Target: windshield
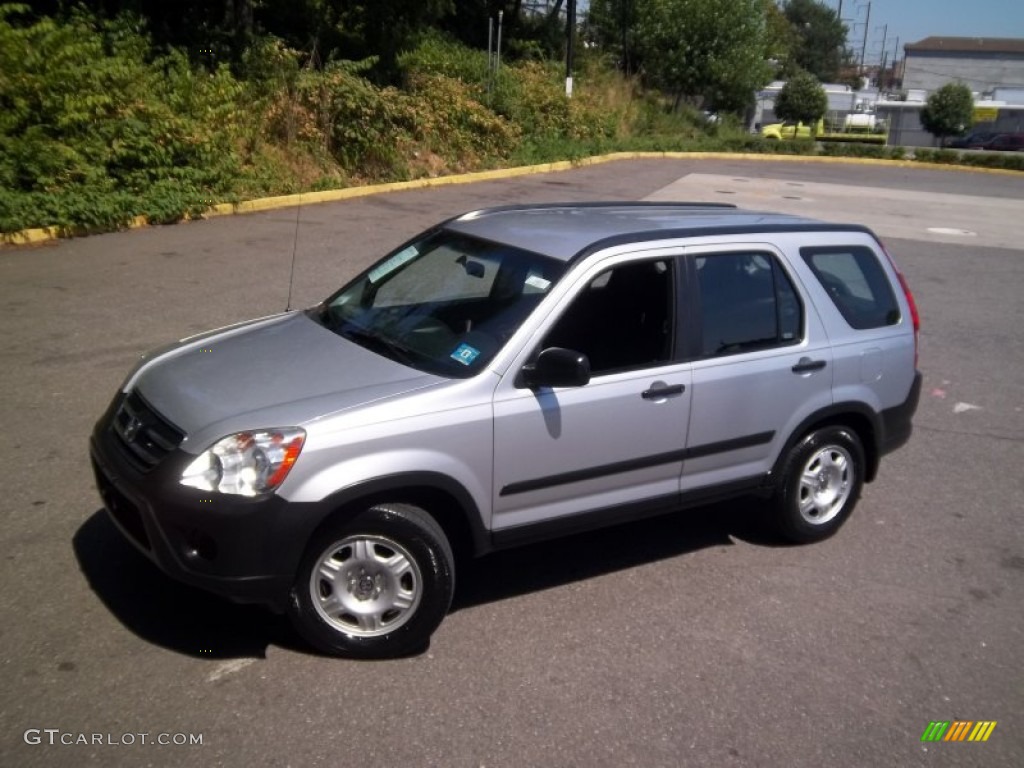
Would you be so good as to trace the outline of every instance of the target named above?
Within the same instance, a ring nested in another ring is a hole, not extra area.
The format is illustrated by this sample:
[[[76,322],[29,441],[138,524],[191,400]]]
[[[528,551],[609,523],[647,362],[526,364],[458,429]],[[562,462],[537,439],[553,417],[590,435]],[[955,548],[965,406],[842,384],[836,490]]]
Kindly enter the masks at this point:
[[[319,320],[332,331],[371,350],[418,369],[450,377],[469,377],[484,369],[565,270],[565,264],[540,255],[442,230],[434,233],[389,255],[321,305],[318,312]]]

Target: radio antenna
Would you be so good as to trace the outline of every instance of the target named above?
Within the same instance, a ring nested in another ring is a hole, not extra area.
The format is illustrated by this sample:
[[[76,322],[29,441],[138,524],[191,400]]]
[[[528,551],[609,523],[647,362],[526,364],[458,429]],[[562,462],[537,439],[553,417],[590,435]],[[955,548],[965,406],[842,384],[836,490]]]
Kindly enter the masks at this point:
[[[299,234],[301,207],[301,191],[298,197],[298,204],[296,208],[295,228],[293,242],[293,250],[289,278],[288,295],[286,303],[286,312],[290,311],[291,307],[290,305],[292,296],[293,285]]]
[[[286,304],[286,312],[291,311],[291,301],[293,290],[294,277],[299,233],[302,202],[301,185],[297,198],[295,229],[293,241],[293,250],[289,278],[288,294]],[[318,42],[319,30],[312,40],[310,56],[306,68],[312,70],[315,65],[319,65]],[[292,107],[289,111],[289,136],[292,132],[294,124],[294,94],[290,86],[288,92]]]

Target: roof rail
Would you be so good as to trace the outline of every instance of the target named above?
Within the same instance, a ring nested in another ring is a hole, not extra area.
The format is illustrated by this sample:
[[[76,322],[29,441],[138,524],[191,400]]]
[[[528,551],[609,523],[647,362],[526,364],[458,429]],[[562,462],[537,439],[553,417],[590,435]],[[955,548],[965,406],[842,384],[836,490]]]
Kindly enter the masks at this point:
[[[454,218],[454,220],[468,220],[495,213],[538,210],[549,210],[581,208],[660,208],[701,209],[736,209],[737,205],[729,203],[682,201],[669,201],[665,202],[649,201],[588,201],[584,202],[574,202],[519,204],[504,205],[479,209],[467,212]]]

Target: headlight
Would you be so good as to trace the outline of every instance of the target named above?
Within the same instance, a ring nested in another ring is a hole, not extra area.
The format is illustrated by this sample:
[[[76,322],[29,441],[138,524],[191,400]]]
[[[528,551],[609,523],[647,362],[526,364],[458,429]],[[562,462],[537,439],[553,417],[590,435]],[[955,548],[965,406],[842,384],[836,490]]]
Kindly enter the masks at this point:
[[[251,496],[274,490],[283,482],[294,464],[303,446],[306,434],[301,428],[281,428],[237,433],[221,439],[195,459],[185,470],[180,481],[184,485],[202,490]]]

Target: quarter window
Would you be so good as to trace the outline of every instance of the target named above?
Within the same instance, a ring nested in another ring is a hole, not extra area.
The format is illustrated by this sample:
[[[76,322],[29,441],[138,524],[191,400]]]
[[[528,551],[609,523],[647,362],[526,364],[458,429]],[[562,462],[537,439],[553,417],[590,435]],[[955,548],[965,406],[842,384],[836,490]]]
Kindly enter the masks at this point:
[[[854,329],[868,329],[897,324],[901,318],[899,307],[885,272],[871,248],[860,246],[841,247],[808,247],[800,249],[801,255],[845,320]]]
[[[763,253],[725,253],[696,257],[695,262],[700,300],[701,335],[701,356],[713,357],[796,343],[802,338],[803,308],[791,281],[772,255]]]

